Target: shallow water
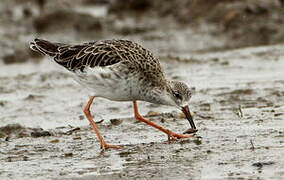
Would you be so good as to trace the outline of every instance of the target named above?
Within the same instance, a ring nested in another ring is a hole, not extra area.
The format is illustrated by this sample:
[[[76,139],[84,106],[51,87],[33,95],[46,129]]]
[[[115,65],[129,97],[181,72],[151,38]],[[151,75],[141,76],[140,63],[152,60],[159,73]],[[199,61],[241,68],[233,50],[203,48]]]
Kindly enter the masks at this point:
[[[109,143],[125,145],[122,150],[112,150],[101,153],[95,137],[82,113],[82,108],[88,98],[84,90],[74,82],[70,75],[63,69],[47,59],[38,64],[29,64],[1,65],[0,70],[0,126],[15,123],[29,127],[41,127],[51,132],[51,136],[34,138],[27,135],[22,138],[12,137],[6,141],[4,136],[0,142],[0,177],[7,179],[31,178],[40,179],[54,178],[59,179],[102,179],[137,178],[170,179],[174,178],[183,179],[233,179],[237,178],[250,179],[282,179],[284,175],[284,143],[283,138],[284,134],[284,46],[279,45],[244,49],[215,53],[190,54],[182,53],[178,59],[161,57],[162,64],[168,76],[186,82],[196,89],[191,102],[190,107],[194,114],[194,119],[199,130],[196,138],[168,143],[165,135],[141,123],[137,123],[133,117],[132,106],[130,102],[120,103],[97,98],[92,108],[96,121],[105,120],[98,125]],[[150,111],[171,114],[162,114],[150,118],[154,121],[175,131],[182,132],[189,127],[188,122],[184,119],[180,118],[178,110],[168,107],[139,102],[141,114],[146,114]],[[120,125],[113,125],[109,120],[117,117],[123,121]],[[73,127],[81,128],[69,135],[65,133]]]

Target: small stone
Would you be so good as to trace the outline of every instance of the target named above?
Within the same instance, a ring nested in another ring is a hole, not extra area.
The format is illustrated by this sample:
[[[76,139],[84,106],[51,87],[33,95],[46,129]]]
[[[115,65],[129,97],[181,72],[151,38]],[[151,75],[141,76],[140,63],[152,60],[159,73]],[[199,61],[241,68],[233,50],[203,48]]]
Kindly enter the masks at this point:
[[[276,163],[272,161],[267,161],[269,162],[257,162],[252,164],[252,166],[259,167],[257,168],[262,168],[263,166],[272,165]]]
[[[196,139],[192,141],[197,145],[201,145],[202,143],[203,142],[199,139]]]
[[[47,136],[51,136],[51,133],[47,131],[41,131],[39,132],[31,132],[31,136],[36,138],[39,137]]]
[[[120,125],[123,121],[120,119],[111,119],[110,121],[112,125]]]
[[[149,111],[146,115],[146,116],[151,117],[160,115],[160,113],[158,112],[153,111]]]
[[[79,140],[83,139],[79,136],[75,136],[77,137],[73,137],[73,140]]]
[[[72,157],[73,155],[73,153],[71,152],[69,153],[65,153],[64,156],[67,157]]]
[[[51,140],[50,143],[58,143],[59,141],[59,139],[53,139],[55,140]]]

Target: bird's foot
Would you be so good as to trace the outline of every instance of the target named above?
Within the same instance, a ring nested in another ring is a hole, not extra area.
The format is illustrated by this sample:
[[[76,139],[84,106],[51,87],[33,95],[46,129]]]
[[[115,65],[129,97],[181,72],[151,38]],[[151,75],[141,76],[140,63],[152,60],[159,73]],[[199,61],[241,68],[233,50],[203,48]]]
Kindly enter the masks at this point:
[[[187,138],[194,137],[194,134],[178,134],[173,132],[169,132],[168,136],[168,140],[171,141],[171,140],[175,140],[183,138]]]
[[[101,143],[101,148],[103,151],[109,149],[122,149],[122,146],[107,144],[108,143],[103,143],[102,145]]]

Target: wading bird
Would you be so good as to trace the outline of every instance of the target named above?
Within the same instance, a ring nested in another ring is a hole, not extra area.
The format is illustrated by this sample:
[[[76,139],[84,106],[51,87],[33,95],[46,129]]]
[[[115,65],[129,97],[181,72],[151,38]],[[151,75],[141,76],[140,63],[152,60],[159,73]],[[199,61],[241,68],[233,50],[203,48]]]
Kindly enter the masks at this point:
[[[116,101],[132,101],[134,108],[134,115],[136,119],[145,123],[167,134],[169,138],[175,139],[193,137],[192,133],[198,132],[196,128],[189,110],[188,104],[191,97],[191,92],[189,88],[185,83],[177,81],[167,80],[162,69],[158,59],[152,55],[152,53],[136,43],[126,40],[105,40],[97,41],[76,45],[71,45],[60,43],[54,43],[40,39],[35,39],[30,44],[31,49],[52,57],[55,62],[72,72],[76,81],[89,90],[92,95],[84,108],[84,112],[96,134],[102,149],[115,148],[120,148],[120,146],[108,144],[101,135],[97,126],[91,114],[90,109],[92,103],[95,97],[101,97]],[[191,125],[191,129],[187,131],[187,134],[177,134],[141,116],[138,110],[137,101],[145,101],[158,104],[173,106],[181,110],[185,115]]]

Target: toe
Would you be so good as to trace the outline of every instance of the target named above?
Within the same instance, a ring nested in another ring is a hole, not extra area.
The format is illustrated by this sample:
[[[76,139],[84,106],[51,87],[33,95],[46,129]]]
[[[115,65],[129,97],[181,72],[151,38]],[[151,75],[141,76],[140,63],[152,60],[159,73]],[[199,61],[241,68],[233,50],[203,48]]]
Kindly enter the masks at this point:
[[[174,137],[176,139],[185,138],[189,138],[195,136],[192,134],[180,134],[175,133],[171,134],[171,137]]]
[[[114,145],[109,144],[105,144],[103,149],[122,149],[122,146]]]

